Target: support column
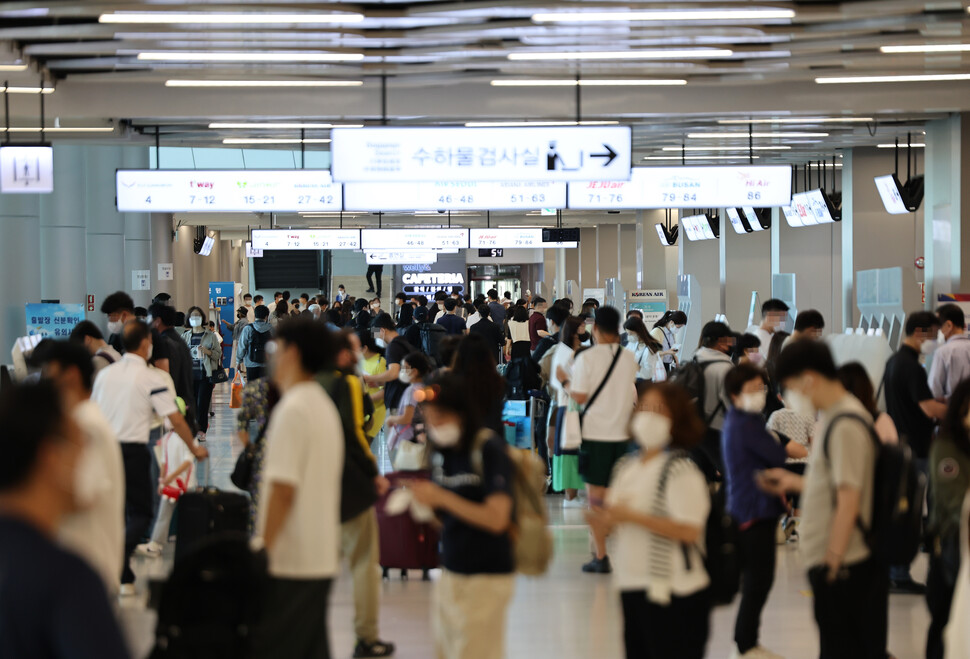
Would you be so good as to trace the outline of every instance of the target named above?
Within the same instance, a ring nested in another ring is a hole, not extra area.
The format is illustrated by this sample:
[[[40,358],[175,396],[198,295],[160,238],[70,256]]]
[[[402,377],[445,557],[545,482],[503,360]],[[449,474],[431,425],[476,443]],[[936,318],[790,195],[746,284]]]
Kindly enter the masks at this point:
[[[636,270],[636,286],[638,290],[643,288],[644,256],[644,219],[642,210],[636,210],[636,260],[635,264]]]
[[[173,249],[173,232],[174,220],[172,214],[162,213],[152,213],[149,218],[151,241],[152,285],[152,295],[162,292],[168,293],[174,297],[175,293],[174,280],[159,281],[158,276],[158,263],[173,263],[173,276],[178,277],[178,272],[174,270]]]
[[[841,231],[841,264],[842,268],[840,284],[842,307],[842,316],[841,331],[855,326],[854,267],[854,242],[853,238],[855,198],[854,171],[854,154],[852,149],[845,149],[843,153],[843,172],[842,177],[843,187]]]
[[[129,289],[136,306],[148,307],[154,294],[151,289],[138,291],[132,290],[132,272],[138,270],[149,271],[149,287],[153,279],[152,272],[155,268],[151,256],[151,236],[150,213],[124,213],[125,263],[125,289]],[[127,169],[146,169],[149,165],[148,149],[143,147],[126,147],[121,151],[122,166]],[[111,189],[114,193],[114,185],[112,181]],[[157,272],[153,274],[157,277]]]
[[[6,194],[0,196],[0,235],[4,236],[0,242],[0,280],[5,284],[0,286],[0,347],[6,356],[3,361],[7,361],[15,339],[26,334],[25,302],[39,302],[41,298],[41,261],[40,250],[39,195]]]
[[[52,194],[39,195],[40,231],[40,298],[45,299],[56,299],[64,303],[83,303],[86,299],[86,260],[85,236],[86,216],[84,212],[86,195],[85,182],[85,146],[59,145],[54,147],[54,190]]]
[[[559,248],[555,250],[555,263],[556,267],[555,282],[555,295],[556,299],[565,297],[566,267],[566,248]]]
[[[115,209],[115,170],[124,166],[123,147],[107,146],[86,146],[84,150],[84,176],[86,192],[83,208],[86,216],[86,251],[94,257],[86,261],[87,293],[95,295],[96,310],[92,318],[102,329],[106,329],[104,316],[99,313],[100,305],[107,295],[120,290],[131,291],[131,273],[125,271],[125,217]]]

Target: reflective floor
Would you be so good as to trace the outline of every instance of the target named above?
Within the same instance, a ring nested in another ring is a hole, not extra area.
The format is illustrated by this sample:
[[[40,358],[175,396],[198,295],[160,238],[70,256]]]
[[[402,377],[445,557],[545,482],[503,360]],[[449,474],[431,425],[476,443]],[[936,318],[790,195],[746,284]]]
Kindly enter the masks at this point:
[[[622,657],[621,616],[617,594],[611,589],[609,577],[582,574],[579,567],[588,557],[588,542],[580,508],[563,508],[561,498],[549,497],[557,553],[551,572],[539,579],[520,577],[509,613],[507,657],[529,659],[612,659]],[[762,620],[762,645],[790,659],[811,658],[819,654],[811,607],[812,602],[796,546],[780,546],[776,580]],[[401,581],[396,571],[384,585],[381,625],[381,638],[395,642],[401,659],[429,659],[433,657],[428,614],[432,584],[420,580],[420,572],[412,572],[410,581]],[[890,599],[890,649],[897,659],[922,658],[928,617],[923,597],[894,595]],[[239,449],[232,441],[233,411],[228,408],[228,389],[223,384],[212,400],[216,413],[209,430],[208,445],[212,458],[212,479],[219,488],[231,488],[228,477]],[[352,624],[353,610],[350,578],[345,571],[338,580],[331,598],[330,624],[334,659],[351,657],[354,641]],[[152,644],[154,617],[144,606],[144,596],[123,602],[122,616],[137,658],[146,656]],[[736,605],[715,610],[707,656],[713,659],[726,659],[731,652]],[[142,593],[147,575],[163,575],[171,566],[171,546],[163,559],[140,560],[136,568]],[[923,582],[927,569],[923,556],[912,571],[915,578]]]

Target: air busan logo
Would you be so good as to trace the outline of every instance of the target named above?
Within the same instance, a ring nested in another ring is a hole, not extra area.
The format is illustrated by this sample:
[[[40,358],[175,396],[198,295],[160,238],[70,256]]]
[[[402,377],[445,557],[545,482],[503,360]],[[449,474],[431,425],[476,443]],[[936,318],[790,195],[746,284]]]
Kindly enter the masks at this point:
[[[701,183],[699,180],[680,176],[674,176],[661,182],[662,188],[677,190],[684,190],[697,189],[701,188]]]
[[[190,188],[198,189],[214,189],[214,183],[210,181],[189,181]]]

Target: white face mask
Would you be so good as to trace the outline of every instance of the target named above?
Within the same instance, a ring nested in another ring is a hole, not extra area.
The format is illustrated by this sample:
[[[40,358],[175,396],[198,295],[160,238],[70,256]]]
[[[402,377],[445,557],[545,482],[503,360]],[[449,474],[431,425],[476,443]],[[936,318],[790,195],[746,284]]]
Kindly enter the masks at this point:
[[[189,320],[190,327],[196,328],[201,327],[202,323],[202,318],[198,316],[192,316]]]
[[[816,414],[816,410],[813,402],[807,395],[794,389],[790,389],[785,392],[784,397],[785,407],[801,415],[814,418]]]
[[[448,448],[456,446],[459,442],[461,437],[461,429],[459,425],[454,423],[447,423],[439,426],[433,426],[429,424],[426,427],[426,431],[429,438],[436,446],[443,448]]]
[[[147,361],[149,361],[152,359],[153,351],[153,345],[150,345],[148,350]]]
[[[377,337],[379,338],[375,338],[375,342],[378,347],[384,348],[386,347],[386,343],[384,339]]]
[[[74,473],[73,492],[75,505],[82,510],[86,509],[95,503],[104,488],[104,479],[106,475],[95,451],[85,450],[81,455]]]
[[[767,398],[766,392],[763,391],[754,393],[743,393],[739,398],[738,409],[750,413],[759,413],[763,411],[765,407]]]
[[[411,371],[402,369],[399,373],[398,378],[399,381],[406,384],[411,384]]]
[[[939,342],[931,339],[929,339],[924,341],[921,345],[921,353],[925,355],[930,355],[940,346]]]
[[[117,321],[110,321],[107,323],[107,327],[109,334],[121,334],[123,330],[124,325],[123,321],[119,320]]]
[[[672,422],[668,417],[655,412],[638,412],[633,415],[631,422],[632,433],[637,444],[645,450],[653,450],[665,448],[670,443]]]
[[[749,361],[753,364],[757,365],[763,363],[763,355],[759,352],[755,352],[747,353],[746,355]]]

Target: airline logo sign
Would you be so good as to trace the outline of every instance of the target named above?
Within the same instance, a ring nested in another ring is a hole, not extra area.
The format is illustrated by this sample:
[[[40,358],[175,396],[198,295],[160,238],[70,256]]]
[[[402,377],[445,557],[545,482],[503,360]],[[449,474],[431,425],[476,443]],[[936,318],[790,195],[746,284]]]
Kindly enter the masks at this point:
[[[631,170],[632,136],[629,126],[569,126],[563,127],[470,128],[448,127],[333,129],[332,134],[332,171],[335,180],[343,183],[373,181],[544,181],[629,180]]]
[[[730,167],[655,167],[635,168],[628,184],[601,180],[569,185],[568,207],[572,209],[625,209],[682,208],[747,206],[766,207],[786,205],[791,201],[791,169],[787,166],[734,166]]]
[[[116,194],[118,210],[124,212],[272,212],[341,211],[343,204],[341,185],[332,183],[329,172],[325,170],[129,170],[117,170],[116,175]]]

